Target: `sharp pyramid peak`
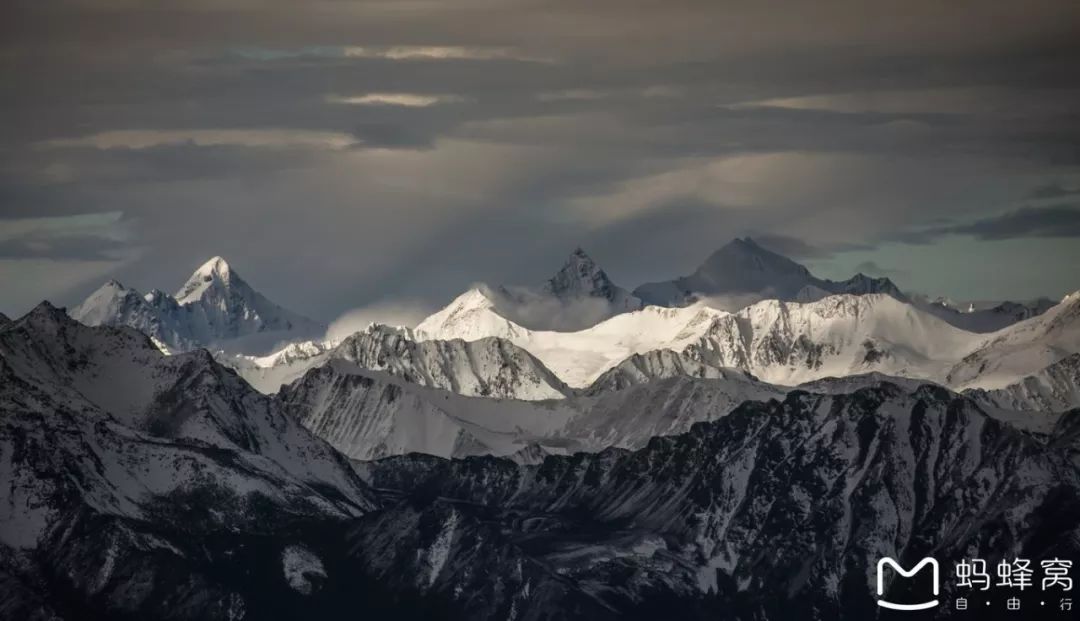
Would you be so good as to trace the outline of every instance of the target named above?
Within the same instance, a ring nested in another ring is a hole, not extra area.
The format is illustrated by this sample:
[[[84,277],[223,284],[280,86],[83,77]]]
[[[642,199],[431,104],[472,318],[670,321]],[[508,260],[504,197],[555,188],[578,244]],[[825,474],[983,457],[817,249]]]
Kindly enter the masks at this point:
[[[582,248],[578,246],[569,254],[560,271],[560,273],[570,271],[576,272],[587,271],[598,271],[599,267],[593,258]]]
[[[242,285],[243,281],[231,267],[225,259],[220,256],[214,256],[205,262],[196,270],[192,274],[181,288],[177,292],[175,297],[182,305],[198,298],[211,286],[215,283],[220,283],[227,286],[232,285]]]
[[[557,294],[587,293],[591,295],[599,294],[606,295],[613,286],[607,275],[591,257],[582,248],[578,247],[571,252],[568,258],[556,274],[545,283],[545,288],[550,292]]]
[[[721,252],[726,251],[730,252],[735,251],[747,253],[756,253],[774,255],[778,254],[760,244],[750,236],[746,236],[742,238],[737,237],[733,239],[720,249]]]
[[[132,290],[125,286],[119,281],[116,279],[109,279],[92,293],[91,297],[106,295],[121,295],[126,294]]]
[[[227,261],[222,256],[214,256],[201,265],[195,272],[196,275],[216,275],[226,277],[230,274],[231,268]]]
[[[50,302],[46,300],[34,307],[31,311],[21,318],[21,322],[29,322],[35,324],[45,323],[50,324],[63,324],[74,323],[73,319],[69,317],[65,309],[54,305]]]
[[[802,266],[785,256],[772,251],[754,241],[750,236],[742,238],[736,237],[716,251],[706,259],[705,265],[720,263],[733,259],[743,260],[747,259],[763,261],[779,266],[783,265],[789,268],[795,266],[802,268]]]
[[[583,260],[592,262],[593,260],[588,254],[581,246],[577,246],[570,254],[568,261]]]

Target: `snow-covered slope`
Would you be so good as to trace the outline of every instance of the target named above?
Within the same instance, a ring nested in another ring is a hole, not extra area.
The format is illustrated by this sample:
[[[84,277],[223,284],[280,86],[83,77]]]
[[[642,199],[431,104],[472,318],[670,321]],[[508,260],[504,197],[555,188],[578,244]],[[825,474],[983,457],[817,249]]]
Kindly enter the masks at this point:
[[[172,351],[186,351],[199,347],[223,348],[240,352],[262,352],[283,341],[298,340],[323,334],[325,326],[278,306],[253,289],[221,257],[214,257],[198,268],[174,296],[155,290],[143,296],[115,281],[108,282],[71,311],[73,318],[87,325],[130,326],[142,331]]]
[[[684,308],[665,308],[652,306],[619,315],[584,330],[576,332],[531,331],[506,319],[497,313],[492,302],[478,289],[472,289],[441,310],[421,322],[414,331],[417,338],[444,340],[458,339],[473,340],[489,337],[505,339],[525,349],[538,358],[562,380],[574,387],[587,387],[602,373],[634,354],[664,348],[679,350],[703,334],[713,319],[726,313],[699,306]]]
[[[474,291],[422,322],[416,331],[419,338],[453,338],[476,339],[485,336],[501,336],[531,352],[571,386],[584,387],[631,356],[665,348],[684,355],[680,359],[718,369],[728,367],[749,372],[772,384],[791,385],[820,378],[874,372],[940,381],[946,371],[978,342],[978,336],[958,329],[887,294],[837,295],[807,304],[770,300],[757,303],[732,314],[700,306],[681,308],[651,307],[617,316],[588,329],[573,333],[529,331],[497,315],[479,291]],[[696,366],[691,376],[707,372]]]
[[[490,337],[472,341],[456,340],[415,342],[406,331],[379,325],[375,325],[346,339],[328,354],[329,358],[346,360],[366,369],[385,372],[415,384],[445,389],[462,395],[530,400],[557,399],[570,395],[572,391],[534,356],[505,339]]]
[[[888,295],[869,294],[865,295],[837,295],[806,304],[769,300],[752,305],[735,314],[717,318],[699,341],[685,348],[684,353],[713,366],[733,367],[746,370],[763,380],[774,384],[792,385],[825,377],[877,372],[889,375],[937,380],[955,360],[972,346],[973,336]]]
[[[287,603],[274,559],[283,544],[317,547],[331,533],[375,508],[374,496],[341,455],[278,412],[267,400],[199,352],[164,358],[144,336],[128,328],[86,328],[59,310],[45,305],[0,329],[0,549],[0,619],[229,619],[277,617]],[[353,577],[351,587],[363,593],[363,578]]]
[[[672,280],[645,284],[634,290],[634,294],[646,303],[664,306],[684,306],[704,298],[728,310],[738,310],[744,300],[767,299],[810,302],[832,294],[844,293],[858,295],[874,293],[885,293],[902,300],[907,299],[888,278],[873,278],[860,274],[848,280],[837,282],[814,277],[807,268],[789,259],[762,247],[748,237],[743,239],[737,238],[712,254],[690,275]]]
[[[147,335],[164,351],[188,351],[200,345],[187,313],[172,297],[155,290],[144,296],[137,291],[124,286],[116,280],[111,280],[94,292],[82,303],[71,310],[72,317],[88,326],[126,326],[134,328]]]
[[[418,385],[382,372],[372,371],[342,359],[331,359],[325,364],[309,371],[300,379],[282,388],[277,397],[285,412],[349,457],[356,459],[371,459],[410,452],[420,452],[447,457],[488,454],[505,455],[517,452],[531,442],[555,434],[576,411],[563,400],[536,402],[470,397]]]
[[[712,366],[683,354],[667,349],[659,349],[640,354],[636,353],[605,372],[588,387],[585,392],[592,395],[624,389],[628,387],[666,378],[680,377],[718,379],[742,379],[753,380],[754,378],[744,371]]]
[[[1024,320],[1041,315],[1054,306],[1055,302],[1045,298],[1023,303],[1006,301],[987,308],[971,308],[961,309],[946,300],[930,300],[916,295],[911,301],[920,309],[935,315],[951,324],[967,331],[979,333],[989,333],[997,331]]]
[[[497,311],[491,290],[485,287],[478,286],[469,289],[443,308],[429,316],[419,323],[415,329],[417,339],[438,340],[450,340],[458,338],[470,341],[488,337],[502,338],[514,341],[527,336],[531,331],[505,318]]]
[[[63,311],[44,302],[27,315],[0,329],[0,352],[8,377],[5,387],[11,409],[47,412],[57,409],[98,414],[99,418],[113,420],[129,429],[165,439],[251,453],[296,480],[337,487],[341,496],[362,507],[367,501],[357,494],[348,468],[326,443],[312,436],[295,421],[282,413],[274,402],[255,391],[231,371],[217,364],[204,349],[169,357],[161,353],[146,336],[130,328],[88,327],[71,319]],[[27,393],[44,395],[39,405],[28,405]]]
[[[613,283],[607,275],[581,248],[575,250],[554,277],[537,287],[476,285],[460,295],[444,308],[425,319],[421,325],[428,338],[447,340],[454,338],[473,340],[487,336],[511,338],[517,333],[532,331],[572,331],[585,329],[611,317],[641,308],[641,301]],[[461,328],[471,326],[471,332],[455,332],[450,326]]]
[[[293,382],[308,370],[326,361],[334,347],[332,343],[321,340],[307,340],[291,343],[277,351],[264,356],[255,356],[218,352],[214,355],[220,363],[233,369],[252,386],[264,394],[272,394],[277,392],[281,386]]]
[[[989,389],[1002,388],[1035,373],[1072,354],[1080,352],[1080,290],[1067,296],[1057,305],[1040,315],[1023,321],[986,336],[982,341],[949,370],[946,379],[949,385],[959,388],[980,388]]]
[[[965,394],[982,404],[1003,410],[1047,413],[1060,412],[1080,407],[1080,352],[1062,359],[1040,371],[1002,388],[987,390],[977,388],[966,390]]]
[[[221,362],[236,369],[239,374],[261,392],[273,393],[300,377],[308,370],[335,359],[347,361],[367,370],[384,372],[415,384],[441,388],[463,395],[536,400],[562,398],[574,392],[531,354],[505,339],[490,337],[469,341],[459,339],[415,341],[411,330],[373,324],[337,343],[310,341],[290,344],[278,352],[265,357],[219,355]]]
[[[372,459],[415,451],[446,457],[493,454],[510,456],[532,446],[554,454],[574,450],[598,451],[609,446],[642,447],[651,437],[686,432],[694,423],[721,418],[746,399],[782,398],[786,390],[761,383],[739,372],[725,371],[719,377],[707,379],[672,377],[624,387],[618,391],[597,389],[590,394],[543,402],[470,397],[422,386],[338,359],[309,371],[299,380],[281,390],[277,398],[286,412],[345,454],[356,459]]]

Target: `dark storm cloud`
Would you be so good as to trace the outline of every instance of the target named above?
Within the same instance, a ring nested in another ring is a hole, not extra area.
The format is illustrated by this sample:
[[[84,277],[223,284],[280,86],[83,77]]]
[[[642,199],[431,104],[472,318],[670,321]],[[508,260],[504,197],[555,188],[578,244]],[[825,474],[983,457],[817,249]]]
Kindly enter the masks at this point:
[[[124,0],[7,2],[0,16],[0,68],[6,89],[0,108],[0,217],[22,219],[116,211],[131,219],[127,237],[70,239],[68,246],[6,235],[5,291],[21,289],[13,256],[73,260],[142,253],[114,268],[125,281],[167,288],[209,254],[226,254],[254,282],[303,311],[329,318],[344,308],[389,294],[438,301],[475,280],[541,281],[575,245],[583,245],[626,283],[683,273],[731,237],[752,234],[768,246],[800,259],[826,259],[894,240],[933,244],[955,233],[982,239],[1074,235],[1075,222],[1061,206],[994,217],[1024,199],[1058,199],[1080,185],[1080,87],[1074,70],[1080,55],[1080,5],[1044,0],[1028,3],[849,2],[787,3],[621,0],[353,2],[323,1],[195,0],[147,5]]]
[[[1024,207],[999,215],[981,219],[965,224],[955,224],[905,232],[893,236],[892,240],[912,244],[928,244],[942,237],[952,235],[966,235],[982,240],[998,240],[1032,238],[1065,238],[1080,237],[1080,204],[1074,205],[1032,206]]]
[[[990,240],[1012,239],[1027,237],[1080,237],[1080,205],[1063,205],[1048,207],[1025,207],[1000,216],[983,219],[967,225],[952,227],[948,232],[955,234],[972,235],[979,239]]]

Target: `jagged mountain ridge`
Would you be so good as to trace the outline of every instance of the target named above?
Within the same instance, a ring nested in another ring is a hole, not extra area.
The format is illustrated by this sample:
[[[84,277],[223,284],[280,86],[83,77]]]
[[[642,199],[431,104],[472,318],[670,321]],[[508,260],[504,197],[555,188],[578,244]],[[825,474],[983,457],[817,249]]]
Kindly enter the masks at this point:
[[[1075,336],[1080,327],[1075,310],[1077,296],[1070,296],[1049,311],[988,336],[965,331],[886,294],[835,295],[810,303],[764,300],[731,314],[701,306],[669,309],[654,306],[623,314],[576,333],[530,331],[500,316],[482,293],[474,289],[419,324],[414,334],[421,339],[476,339],[495,335],[528,350],[571,386],[583,388],[633,355],[668,349],[680,354],[680,361],[693,365],[698,376],[708,367],[741,369],[773,384],[794,385],[823,378],[875,372],[936,382],[962,389],[996,381],[1001,386],[1021,380],[1080,349]],[[991,376],[986,370],[993,365],[994,350],[1013,361]],[[1022,351],[1034,352],[1025,359]]]
[[[554,454],[577,450],[597,451],[609,446],[638,448],[654,436],[686,432],[693,423],[723,417],[745,399],[780,398],[787,392],[733,371],[715,379],[673,377],[625,387],[618,391],[598,390],[592,394],[547,401],[521,401],[453,395],[444,390],[416,385],[394,376],[368,370],[343,360],[333,360],[312,370],[276,395],[284,411],[350,458],[367,460],[414,451],[446,457],[493,454],[508,456],[533,446]]]
[[[968,389],[963,392],[979,402],[1002,410],[1036,412],[1059,412],[1080,406],[1080,353],[1070,355],[1031,375],[1017,382],[1004,387],[990,390],[978,389]]]
[[[462,395],[535,400],[562,398],[575,393],[530,353],[505,339],[490,337],[474,340],[416,340],[411,330],[373,324],[333,345],[325,342],[309,341],[291,344],[267,357],[235,356],[219,356],[220,361],[234,369],[261,392],[269,394],[294,381],[310,369],[332,360],[344,360],[369,370],[383,372],[422,386],[443,388]]]
[[[298,423],[282,414],[274,402],[255,391],[232,371],[218,364],[204,349],[172,356],[162,355],[146,336],[130,328],[88,327],[73,320],[64,311],[44,302],[25,316],[0,329],[0,355],[14,385],[6,394],[10,408],[24,408],[30,403],[19,399],[19,389],[42,395],[42,407],[92,412],[134,430],[175,441],[193,442],[224,449],[252,452],[276,463],[299,480],[333,482],[348,490],[351,479],[337,455],[330,447],[304,430]]]
[[[308,410],[294,410],[294,414],[348,455],[364,459],[413,450],[448,456],[516,453],[533,442],[542,450],[597,450],[606,446],[635,446],[652,435],[680,433],[692,422],[721,416],[745,398],[780,397],[796,384],[813,391],[847,392],[883,381],[898,381],[912,388],[927,382],[939,382],[958,355],[982,337],[962,332],[888,296],[833,296],[813,304],[762,302],[734,315],[706,309],[648,309],[619,316],[586,331],[575,349],[553,352],[580,366],[591,355],[612,366],[584,388],[570,389],[527,352],[530,348],[553,361],[550,338],[563,343],[571,334],[529,332],[490,312],[486,315],[504,334],[524,336],[522,349],[495,338],[466,341],[414,340],[411,331],[374,326],[350,338],[350,344],[331,353],[320,350],[304,365],[337,358],[356,367],[341,366],[315,380],[298,381],[306,392],[317,394]],[[1049,432],[1057,418],[1054,414],[1080,404],[1080,394],[1066,367],[1051,367],[1018,377],[1008,390],[972,396],[1001,419],[1041,434]],[[732,397],[723,408],[683,397],[672,402],[659,398],[670,387],[661,385],[634,393],[637,402],[626,402],[626,416],[605,420],[606,393],[671,378],[718,378]],[[464,395],[535,399],[571,397],[565,405],[532,407],[510,401],[500,402],[520,430],[491,424],[486,403],[461,400],[441,392],[416,392],[409,384],[441,388]],[[537,430],[530,417],[545,419],[553,407],[569,421],[561,431]],[[345,379],[367,370],[388,373],[400,380],[392,387],[375,376],[364,380]],[[641,403],[653,406],[656,419],[641,419]],[[616,364],[607,362],[636,347],[642,349]],[[633,347],[605,352],[605,342]],[[641,421],[639,433],[630,432],[630,421]],[[578,394],[600,399],[595,403],[575,398]],[[703,407],[700,417],[686,413],[694,407]],[[596,411],[590,418],[578,415],[591,407]],[[484,325],[469,318],[464,327]],[[483,313],[489,306],[465,310]],[[294,369],[298,378],[305,366]]]
[[[220,363],[233,369],[253,387],[266,395],[275,393],[284,385],[293,382],[308,370],[325,362],[334,347],[332,343],[324,340],[307,340],[288,344],[281,349],[265,356],[255,356],[218,352],[214,355]]]
[[[910,301],[919,308],[943,319],[953,325],[968,331],[980,333],[992,333],[1024,320],[1041,315],[1057,303],[1044,297],[1028,302],[1019,302],[1005,301],[987,308],[975,308],[971,305],[966,309],[959,309],[947,300],[930,300],[920,296],[916,296]]]
[[[406,494],[394,514],[426,516],[433,524],[419,533],[360,528],[358,536],[391,549],[398,540],[424,550],[445,541],[435,576],[423,556],[395,556],[393,574],[424,592],[453,593],[464,575],[462,561],[480,520],[500,524],[503,535],[496,545],[517,543],[529,559],[544,563],[611,609],[626,615],[660,595],[681,618],[877,619],[872,568],[882,555],[909,561],[931,553],[945,566],[959,558],[1075,556],[1080,504],[1061,498],[1077,498],[1077,470],[1064,448],[1052,450],[988,416],[971,400],[928,386],[911,393],[886,384],[839,397],[793,392],[782,401],[746,403],[716,422],[698,424],[684,435],[654,439],[637,452],[611,449],[599,453],[547,457],[541,465],[523,466],[490,457],[450,461],[424,456],[401,456],[362,465],[361,473],[376,488]],[[902,586],[890,585],[890,600],[904,601]],[[388,573],[384,556],[366,561]],[[517,592],[489,604],[509,606]],[[1000,525],[1024,522],[1022,534]],[[956,587],[944,584],[945,597]]]
[[[806,304],[769,300],[752,305],[733,314],[702,307],[671,309],[652,307],[621,315],[578,333],[531,332],[496,315],[480,295],[465,295],[455,305],[425,320],[415,329],[418,338],[462,338],[468,340],[492,335],[507,339],[534,354],[569,385],[582,388],[634,354],[645,354],[654,350],[671,349],[693,362],[713,367],[742,369],[775,384],[789,385],[829,376],[878,371],[889,374],[935,380],[978,341],[978,336],[957,329],[885,294],[837,295]]]
[[[173,297],[156,289],[144,296],[114,280],[108,282],[71,310],[72,317],[87,325],[131,326],[149,335],[165,349],[172,351],[188,351],[200,347],[226,347],[241,351],[262,350],[278,342],[308,338],[325,333],[325,326],[277,305],[255,290],[221,257],[214,257],[199,267]]]
[[[621,369],[577,395],[558,400],[534,402],[461,396],[441,389],[416,385],[403,378],[372,371],[340,359],[313,369],[277,395],[285,411],[351,458],[367,460],[411,452],[458,458],[476,455],[514,456],[529,459],[572,451],[598,451],[608,447],[641,448],[653,437],[684,433],[695,423],[723,418],[746,400],[782,399],[794,389],[763,382],[739,370],[709,368],[714,377],[697,377],[680,372],[644,379]],[[1047,370],[1056,382],[1038,392],[1027,382],[1010,391],[984,393],[972,390],[964,393],[996,418],[1045,438],[1065,410],[1078,406],[1076,382],[1063,363],[1060,370]],[[863,375],[824,379],[802,385],[798,389],[820,394],[848,394],[864,388],[898,384],[911,393],[929,383],[870,372]],[[635,374],[640,361],[631,361]]]
[[[468,341],[489,337],[505,339],[523,348],[539,359],[560,378],[572,387],[585,388],[602,373],[633,354],[666,348],[678,350],[701,335],[713,319],[725,313],[704,307],[680,308],[646,307],[640,310],[618,315],[579,332],[533,331],[514,323],[499,314],[494,304],[480,289],[472,289],[459,297],[448,306],[425,319],[414,330],[415,337],[421,340],[443,340],[462,339]]]
[[[321,547],[320,533],[344,529],[347,522],[377,507],[375,498],[341,455],[280,412],[276,405],[209,357],[205,350],[165,357],[144,334],[125,327],[87,327],[72,320],[64,311],[43,303],[25,316],[0,328],[0,467],[5,483],[0,489],[0,608],[6,618],[109,618],[236,619],[266,616],[297,604],[283,577],[282,547]],[[251,572],[257,561],[269,562],[269,571]]]
[[[615,284],[601,267],[580,247],[574,250],[556,274],[538,287],[516,286],[484,286],[480,288],[500,315],[526,328],[536,330],[574,331],[583,329],[616,315],[641,308],[642,301]]]
[[[456,340],[444,341],[416,341],[404,330],[375,325],[346,339],[329,353],[329,357],[345,360],[374,371],[383,371],[420,385],[446,389],[462,395],[530,400],[555,399],[569,396],[573,392],[535,357],[506,340],[492,337],[473,341]]]
[[[602,298],[606,300],[616,308],[624,311],[640,309],[641,301],[633,298],[627,290],[615,285],[608,276],[582,248],[578,247],[571,254],[560,270],[542,286],[543,291],[564,300],[569,300],[584,296]]]
[[[991,389],[1003,387],[1029,375],[1033,374],[1074,353],[1080,353],[1080,290],[1067,296],[1057,305],[1042,314],[1020,322],[985,337],[948,371],[945,381],[954,386]]]
[[[596,395],[611,391],[621,390],[630,386],[638,385],[661,379],[676,377],[685,377],[715,379],[729,379],[740,376],[751,381],[756,379],[747,372],[710,365],[669,349],[657,349],[640,354],[636,353],[603,373],[585,390],[585,394]]]

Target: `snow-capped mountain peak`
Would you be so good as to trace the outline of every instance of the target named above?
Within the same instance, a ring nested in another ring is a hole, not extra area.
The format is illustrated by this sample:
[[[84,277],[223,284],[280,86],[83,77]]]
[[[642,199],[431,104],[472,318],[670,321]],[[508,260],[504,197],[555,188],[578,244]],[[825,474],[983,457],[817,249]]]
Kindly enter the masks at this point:
[[[194,272],[174,296],[180,304],[185,305],[195,301],[202,297],[210,288],[215,286],[227,288],[233,286],[246,288],[247,284],[238,275],[234,277],[233,272],[228,263],[221,256],[215,256],[208,260]]]
[[[90,325],[98,325],[110,323],[113,318],[129,317],[146,313],[146,301],[135,290],[127,288],[115,279],[111,279],[96,290],[81,304],[72,310],[73,317],[83,323]],[[143,329],[144,325],[132,325],[136,328]],[[132,324],[126,321],[120,323]]]
[[[173,351],[184,351],[200,347],[221,347],[253,353],[260,353],[284,340],[298,340],[324,334],[325,327],[314,321],[279,306],[254,289],[220,256],[215,256],[201,265],[173,297],[155,288],[144,296],[112,279],[72,310],[71,316],[86,325],[125,325],[139,329]]]
[[[436,339],[443,340],[457,338],[468,340],[475,340],[491,336],[512,339],[523,336],[529,331],[506,318],[498,312],[492,298],[497,294],[483,284],[471,288],[456,298],[448,305],[422,321],[414,330],[418,338],[430,340]]]

